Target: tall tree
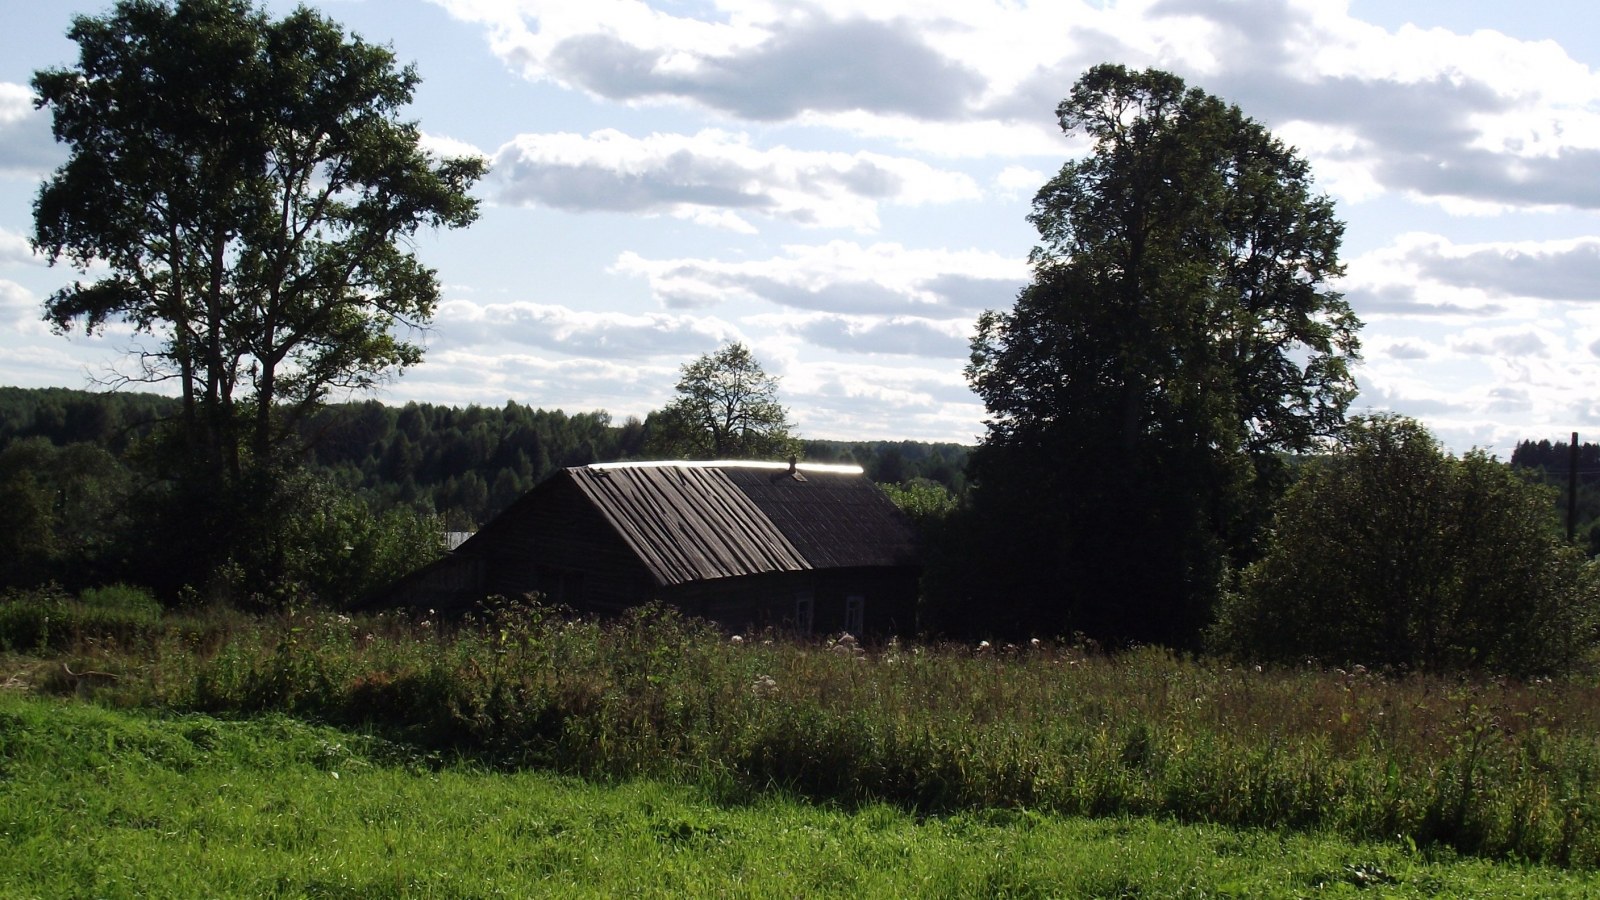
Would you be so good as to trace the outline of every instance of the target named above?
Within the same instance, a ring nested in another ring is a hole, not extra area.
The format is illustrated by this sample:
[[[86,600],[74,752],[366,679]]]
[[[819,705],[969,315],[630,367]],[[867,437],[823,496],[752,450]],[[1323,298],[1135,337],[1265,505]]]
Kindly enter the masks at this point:
[[[1057,110],[1062,129],[1094,143],[1087,157],[1068,163],[1037,194],[1031,219],[1042,239],[1031,255],[1035,277],[1010,310],[980,316],[967,376],[988,409],[987,434],[972,464],[979,520],[997,524],[983,570],[1027,600],[1015,618],[1028,628],[1078,628],[1109,638],[1192,643],[1205,623],[1229,559],[1244,554],[1266,507],[1281,452],[1305,450],[1338,427],[1356,390],[1347,366],[1357,353],[1358,320],[1328,282],[1343,272],[1337,257],[1342,230],[1328,199],[1312,194],[1307,164],[1239,110],[1167,73],[1103,65],[1086,72]],[[1031,532],[1026,542],[1007,532],[1019,527]]]
[[[651,434],[645,451],[654,455],[693,459],[780,458],[798,453],[799,442],[791,436],[787,412],[777,399],[777,378],[766,374],[751,352],[742,343],[735,342],[686,364],[676,388],[678,396],[647,423]]]
[[[486,168],[479,158],[434,159],[420,147],[418,126],[398,118],[419,80],[412,67],[397,68],[391,50],[366,43],[304,7],[275,22],[243,0],[123,0],[106,17],[77,17],[68,35],[80,46],[77,65],[35,73],[36,105],[51,109],[55,137],[69,146],[69,160],[47,180],[36,197],[34,247],[56,261],[67,259],[83,272],[99,261],[110,273],[94,282],[76,282],[48,298],[45,317],[63,332],[78,323],[91,332],[119,319],[156,339],[132,380],[178,380],[188,463],[224,482],[252,464],[264,464],[304,416],[336,388],[368,388],[389,373],[419,361],[420,348],[401,339],[400,329],[428,322],[438,299],[437,277],[402,245],[421,227],[461,227],[476,218],[476,203],[466,191]]]
[[[411,67],[398,68],[390,50],[368,44],[304,7],[274,21],[244,0],[122,0],[104,17],[76,17],[68,35],[80,48],[77,65],[35,73],[36,104],[52,112],[54,135],[69,148],[68,161],[43,184],[36,199],[33,246],[54,262],[66,260],[84,274],[97,263],[109,274],[65,287],[46,300],[44,317],[64,332],[79,324],[90,333],[120,320],[152,338],[131,381],[177,380],[182,402],[169,463],[175,487],[154,531],[187,536],[186,546],[162,565],[195,584],[225,580],[227,590],[271,590],[283,573],[253,570],[257,546],[282,536],[262,533],[256,510],[277,506],[283,450],[298,440],[298,426],[333,390],[366,388],[420,359],[421,348],[403,339],[402,331],[430,320],[438,299],[437,277],[406,246],[419,228],[465,226],[477,216],[468,188],[486,169],[481,158],[435,159],[421,148],[418,126],[399,118],[419,79]]]

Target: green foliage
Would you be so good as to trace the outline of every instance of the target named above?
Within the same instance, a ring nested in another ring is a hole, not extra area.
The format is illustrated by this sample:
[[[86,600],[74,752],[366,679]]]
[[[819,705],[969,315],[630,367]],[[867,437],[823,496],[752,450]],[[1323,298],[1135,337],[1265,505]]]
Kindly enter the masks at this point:
[[[488,520],[557,468],[642,457],[645,443],[645,423],[632,418],[617,426],[604,411],[576,413],[538,409],[511,400],[499,407],[451,407],[417,402],[395,407],[372,401],[328,405],[316,411],[302,424],[301,441],[307,448],[303,460],[341,485],[359,491],[377,511],[398,507],[434,511],[454,530],[469,530]],[[25,437],[45,438],[57,446],[88,441],[111,452],[122,464],[138,469],[149,454],[138,446],[163,419],[177,415],[179,400],[150,394],[0,387],[0,450]],[[815,462],[859,463],[875,481],[895,483],[926,479],[960,492],[969,448],[957,444],[904,441],[860,442],[804,440],[802,456]]]
[[[293,472],[274,478],[270,486],[247,495],[260,500],[244,510],[235,530],[242,538],[222,570],[226,585],[212,585],[235,603],[281,607],[309,601],[339,606],[361,599],[410,571],[437,559],[443,552],[443,526],[437,519],[398,508],[376,515],[361,498],[312,472]]]
[[[1213,635],[1218,645],[1239,656],[1283,660],[1313,656],[1327,661],[1440,670],[1481,669],[1525,675],[1565,671],[1592,649],[1600,616],[1600,582],[1580,551],[1560,541],[1548,490],[1477,450],[1458,459],[1446,454],[1420,424],[1404,418],[1380,417],[1353,421],[1333,455],[1310,461],[1281,504],[1262,558],[1243,571],[1238,590],[1224,603]]]
[[[1052,643],[1013,647],[791,644],[751,634],[738,641],[662,609],[606,623],[565,620],[537,607],[510,606],[464,624],[298,613],[265,619],[167,620],[169,631],[122,637],[91,631],[48,638],[58,654],[9,658],[15,684],[62,693],[91,693],[105,702],[238,717],[280,713],[373,730],[426,754],[610,778],[650,777],[691,783],[728,800],[745,801],[773,791],[852,805],[885,803],[926,814],[1017,817],[1016,810],[1112,818],[1151,815],[1237,827],[1311,832],[1581,867],[1600,867],[1600,708],[1591,685],[1581,681],[1508,682],[1414,675],[1392,680],[1357,671],[1255,671],[1184,659],[1153,649],[1107,657]]]
[[[81,648],[101,641],[134,648],[151,646],[163,631],[161,606],[145,592],[122,585],[87,591],[77,600],[54,585],[28,590],[11,589],[0,594],[0,650],[19,652],[58,651]]]
[[[60,388],[34,388],[0,387],[0,450],[23,438],[42,437],[59,446],[77,443],[92,443],[122,458],[138,440],[149,436],[160,421],[176,416],[181,404],[176,398],[144,393],[110,392],[98,393]]]
[[[46,302],[47,318],[63,331],[80,321],[89,332],[121,319],[159,342],[139,356],[143,370],[130,380],[178,380],[191,465],[206,465],[216,477],[271,456],[288,433],[279,418],[293,424],[334,389],[370,387],[388,371],[418,362],[421,349],[397,339],[397,329],[426,323],[438,299],[436,276],[401,246],[422,227],[461,227],[475,219],[476,203],[466,192],[486,166],[476,157],[433,161],[420,147],[420,130],[397,117],[419,81],[413,70],[396,68],[392,51],[364,43],[305,7],[275,22],[244,0],[123,0],[105,17],[76,16],[68,35],[80,48],[77,65],[35,73],[37,102],[51,111],[55,137],[69,147],[69,160],[43,184],[36,201],[34,247],[53,261],[66,259],[84,273],[97,261],[109,267],[106,278],[63,288]]]
[[[787,412],[777,399],[777,378],[767,375],[746,346],[735,342],[686,364],[676,388],[678,396],[645,424],[649,433],[647,452],[661,458],[698,459],[781,459],[799,453],[799,442],[791,436]]]
[[[256,508],[274,503],[272,482],[298,451],[299,424],[333,391],[366,389],[421,359],[421,349],[400,336],[431,319],[438,296],[437,277],[408,250],[420,228],[464,227],[477,216],[469,188],[486,170],[481,158],[433,159],[420,147],[420,128],[399,118],[419,79],[411,68],[397,68],[391,50],[367,44],[304,6],[275,21],[245,0],[124,0],[102,17],[77,16],[68,35],[80,51],[76,65],[35,73],[37,104],[50,110],[56,139],[68,146],[68,160],[41,185],[34,207],[33,247],[53,262],[66,260],[83,275],[104,268],[105,277],[64,287],[45,302],[45,317],[63,333],[78,324],[92,334],[119,320],[151,339],[139,347],[138,370],[120,381],[175,381],[181,409],[157,445],[155,474],[172,483],[176,507],[204,532],[185,558],[170,557],[195,582],[258,553],[250,528],[235,530]],[[247,581],[271,580],[273,573],[244,571]]]
[[[1571,446],[1567,441],[1525,440],[1517,442],[1510,459],[1511,466],[1533,471],[1546,483],[1557,489],[1554,505],[1565,525],[1569,510],[1570,479],[1572,465]],[[1577,463],[1578,487],[1575,520],[1572,524],[1572,534],[1584,543],[1590,557],[1600,555],[1600,445],[1585,442],[1579,444]]]
[[[0,696],[0,766],[8,788],[0,794],[0,892],[8,896],[278,896],[392,898],[419,896],[702,897],[1204,897],[1349,896],[1374,885],[1383,897],[1581,897],[1593,892],[1595,875],[1524,864],[1497,864],[1389,844],[1357,844],[1326,834],[1297,835],[1141,818],[1083,819],[1001,807],[926,817],[876,803],[845,809],[779,796],[729,804],[695,787],[640,780],[596,784],[540,772],[498,771],[423,755],[367,735],[270,715],[245,721],[105,708],[8,694]]]
[[[967,377],[989,411],[988,432],[971,465],[976,484],[973,583],[958,602],[980,603],[983,589],[1026,600],[986,616],[992,622],[1016,615],[1022,630],[1082,630],[1104,639],[1195,644],[1229,561],[1246,555],[1279,473],[1279,453],[1304,450],[1339,426],[1356,388],[1347,365],[1356,356],[1358,320],[1329,283],[1343,272],[1337,255],[1343,228],[1327,198],[1313,195],[1307,162],[1240,111],[1164,72],[1101,65],[1088,70],[1057,109],[1062,129],[1094,142],[1087,157],[1067,164],[1037,194],[1031,219],[1042,239],[1031,255],[1035,275],[1010,312],[986,312],[979,320]]]
[[[925,479],[918,479],[901,483],[879,483],[879,487],[899,509],[907,515],[921,532],[925,533],[948,519],[957,509],[958,501],[948,488],[937,482]]]
[[[31,586],[52,580],[76,586],[109,574],[131,526],[129,503],[133,490],[132,475],[109,452],[87,442],[58,447],[39,437],[13,442],[0,451],[0,585]]]
[[[616,427],[604,411],[570,414],[557,410],[536,409],[511,401],[498,408],[473,406],[458,408],[412,403],[398,409],[373,402],[332,406],[318,413],[309,425],[310,460],[349,487],[358,488],[376,508],[418,508],[436,512],[452,530],[472,530],[495,515],[558,468],[635,457],[643,452],[642,424],[633,421]]]
[[[142,617],[152,621],[162,614],[163,608],[159,601],[146,589],[124,584],[112,584],[104,586],[85,589],[79,593],[79,601],[87,607],[104,610],[122,611],[136,617]]]

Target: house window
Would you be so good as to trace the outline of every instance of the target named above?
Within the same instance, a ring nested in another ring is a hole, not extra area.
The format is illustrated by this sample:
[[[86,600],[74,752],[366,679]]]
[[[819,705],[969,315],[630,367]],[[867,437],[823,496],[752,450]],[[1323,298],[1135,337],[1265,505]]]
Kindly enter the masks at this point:
[[[812,634],[814,614],[814,603],[812,591],[799,591],[796,595],[795,613],[794,622],[797,632],[802,635]]]
[[[846,598],[845,615],[845,631],[856,636],[862,635],[864,631],[864,597],[860,595],[850,595]]]

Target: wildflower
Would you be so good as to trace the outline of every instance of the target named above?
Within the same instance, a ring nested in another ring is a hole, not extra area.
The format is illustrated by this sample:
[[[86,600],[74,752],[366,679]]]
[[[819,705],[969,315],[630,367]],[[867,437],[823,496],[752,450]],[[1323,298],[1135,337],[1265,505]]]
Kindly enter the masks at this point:
[[[730,643],[737,645],[742,644],[744,640],[741,635],[735,634],[730,639]]]
[[[764,674],[759,676],[752,682],[751,689],[754,696],[759,697],[768,697],[772,695],[776,692],[778,685],[776,681],[769,675]]]
[[[832,652],[841,655],[852,655],[861,656],[865,652],[855,637],[847,632],[842,632],[836,641],[830,641],[829,648]]]

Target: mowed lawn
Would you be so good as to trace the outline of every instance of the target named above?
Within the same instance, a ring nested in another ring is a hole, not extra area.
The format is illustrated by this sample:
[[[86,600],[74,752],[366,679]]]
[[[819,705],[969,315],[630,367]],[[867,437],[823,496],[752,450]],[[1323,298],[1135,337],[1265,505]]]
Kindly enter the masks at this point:
[[[497,772],[277,715],[238,721],[112,709],[0,691],[0,896],[9,897],[909,897],[1579,897],[1600,894],[1600,880],[1590,873],[1469,858],[1402,845],[1360,845],[1329,836],[1123,818],[1079,819],[1004,808],[924,818],[884,805],[837,809],[771,796],[747,803],[724,803],[700,790],[655,782],[595,783],[533,771]]]

